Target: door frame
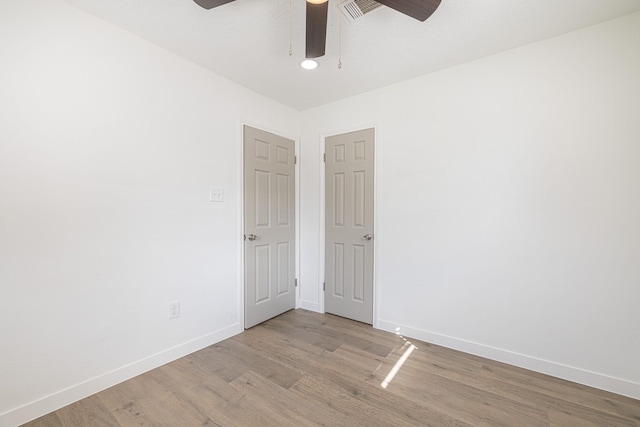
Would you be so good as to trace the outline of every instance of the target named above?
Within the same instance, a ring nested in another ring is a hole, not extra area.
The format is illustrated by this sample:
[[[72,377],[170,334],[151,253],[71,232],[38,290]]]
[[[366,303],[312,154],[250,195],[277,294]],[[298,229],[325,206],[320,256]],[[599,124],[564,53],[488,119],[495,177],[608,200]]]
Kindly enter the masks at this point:
[[[239,143],[236,151],[239,165],[238,180],[239,184],[238,193],[238,208],[239,212],[237,225],[238,274],[239,280],[237,300],[237,304],[239,316],[238,320],[241,330],[245,330],[245,253],[244,230],[245,213],[244,210],[244,125],[248,126],[286,138],[294,141],[294,154],[297,159],[300,148],[300,136],[293,136],[282,129],[278,129],[251,121],[246,119],[241,119],[238,128],[238,134],[237,139]],[[300,187],[299,183],[300,177],[300,162],[298,158],[294,166],[295,176],[294,183],[295,235],[294,239],[295,243],[294,253],[295,265],[295,275],[297,281],[299,277],[300,255],[300,204]],[[295,308],[299,308],[300,292],[300,288],[296,283],[295,294]]]
[[[325,308],[325,292],[323,288],[326,264],[325,255],[326,231],[325,223],[326,201],[326,190],[325,186],[326,170],[326,164],[324,160],[324,155],[326,152],[326,139],[330,137],[347,133],[370,129],[374,129],[374,186],[373,190],[374,198],[373,245],[373,312],[373,317],[372,326],[378,329],[378,305],[377,284],[378,280],[377,275],[377,223],[378,219],[377,215],[378,209],[377,180],[377,176],[379,153],[379,131],[377,125],[362,125],[364,126],[351,127],[338,130],[339,131],[325,132],[320,134],[320,151],[319,155],[320,167],[320,234],[318,283],[319,309],[321,313],[326,313]]]

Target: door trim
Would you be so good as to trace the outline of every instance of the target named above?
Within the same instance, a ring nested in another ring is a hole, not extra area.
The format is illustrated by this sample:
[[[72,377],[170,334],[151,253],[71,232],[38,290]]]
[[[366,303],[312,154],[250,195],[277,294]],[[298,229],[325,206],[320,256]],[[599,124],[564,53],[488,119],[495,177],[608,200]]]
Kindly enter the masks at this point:
[[[295,156],[299,156],[300,148],[300,136],[292,136],[288,132],[246,119],[241,118],[238,126],[237,137],[238,145],[236,149],[237,157],[237,161],[239,165],[237,178],[239,186],[237,190],[238,198],[237,208],[239,213],[237,226],[238,280],[237,310],[239,317],[238,322],[244,332],[245,329],[245,262],[244,223],[245,219],[244,210],[244,125],[267,132],[275,134],[294,141]],[[300,282],[300,195],[300,161],[299,158],[295,165],[294,189],[295,199],[295,246],[294,250],[295,266],[295,276],[298,280],[298,286]],[[295,309],[299,308],[300,292],[300,285],[295,290]]]
[[[319,248],[318,294],[319,310],[321,313],[325,313],[325,301],[323,288],[325,269],[325,244],[326,240],[325,213],[326,206],[325,179],[326,172],[324,159],[326,139],[330,137],[347,133],[370,129],[374,129],[374,147],[376,155],[374,157],[374,217],[373,232],[375,237],[373,240],[373,319],[372,326],[379,330],[378,323],[377,266],[378,258],[377,244],[378,240],[377,225],[378,217],[377,213],[378,209],[377,179],[378,161],[380,157],[379,146],[380,141],[378,127],[375,125],[365,125],[352,128],[347,128],[332,132],[320,133],[321,140],[319,154],[320,170],[319,185],[320,189]]]

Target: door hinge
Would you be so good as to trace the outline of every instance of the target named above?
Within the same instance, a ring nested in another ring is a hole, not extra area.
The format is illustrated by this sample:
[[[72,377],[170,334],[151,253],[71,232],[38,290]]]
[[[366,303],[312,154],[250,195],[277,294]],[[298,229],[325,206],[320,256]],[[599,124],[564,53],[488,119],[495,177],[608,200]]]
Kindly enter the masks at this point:
[[[324,292],[326,288],[326,284],[324,281],[323,283],[323,290]]]
[[[297,156],[294,156],[294,164],[297,164]]]
[[[323,153],[323,160],[326,164],[326,153]]]
[[[296,277],[294,280],[295,283],[295,287],[298,287],[298,280]]]
[[[246,233],[244,236],[244,241],[246,241],[247,237],[246,238]]]

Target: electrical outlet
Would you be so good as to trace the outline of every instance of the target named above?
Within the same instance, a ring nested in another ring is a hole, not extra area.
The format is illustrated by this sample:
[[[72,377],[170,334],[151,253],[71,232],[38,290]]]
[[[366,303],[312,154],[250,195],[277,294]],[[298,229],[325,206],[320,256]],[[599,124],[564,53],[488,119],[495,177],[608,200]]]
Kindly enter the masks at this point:
[[[179,318],[180,314],[180,301],[174,301],[169,303],[169,319]]]
[[[210,187],[210,201],[213,202],[223,202],[224,197],[224,193],[223,188],[219,187]]]

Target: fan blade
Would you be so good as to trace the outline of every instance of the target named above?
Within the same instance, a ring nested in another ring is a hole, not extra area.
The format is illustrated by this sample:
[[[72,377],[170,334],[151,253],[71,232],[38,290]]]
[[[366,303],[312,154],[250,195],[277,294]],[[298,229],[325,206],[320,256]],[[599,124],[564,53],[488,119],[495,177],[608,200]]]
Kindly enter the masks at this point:
[[[432,15],[439,6],[442,0],[375,0],[380,3],[397,11],[423,22]]]
[[[222,5],[231,2],[235,0],[194,0],[196,4],[206,9],[211,9]]]
[[[306,6],[306,58],[316,58],[325,55],[326,36],[328,9],[328,1],[315,4],[307,1]]]

